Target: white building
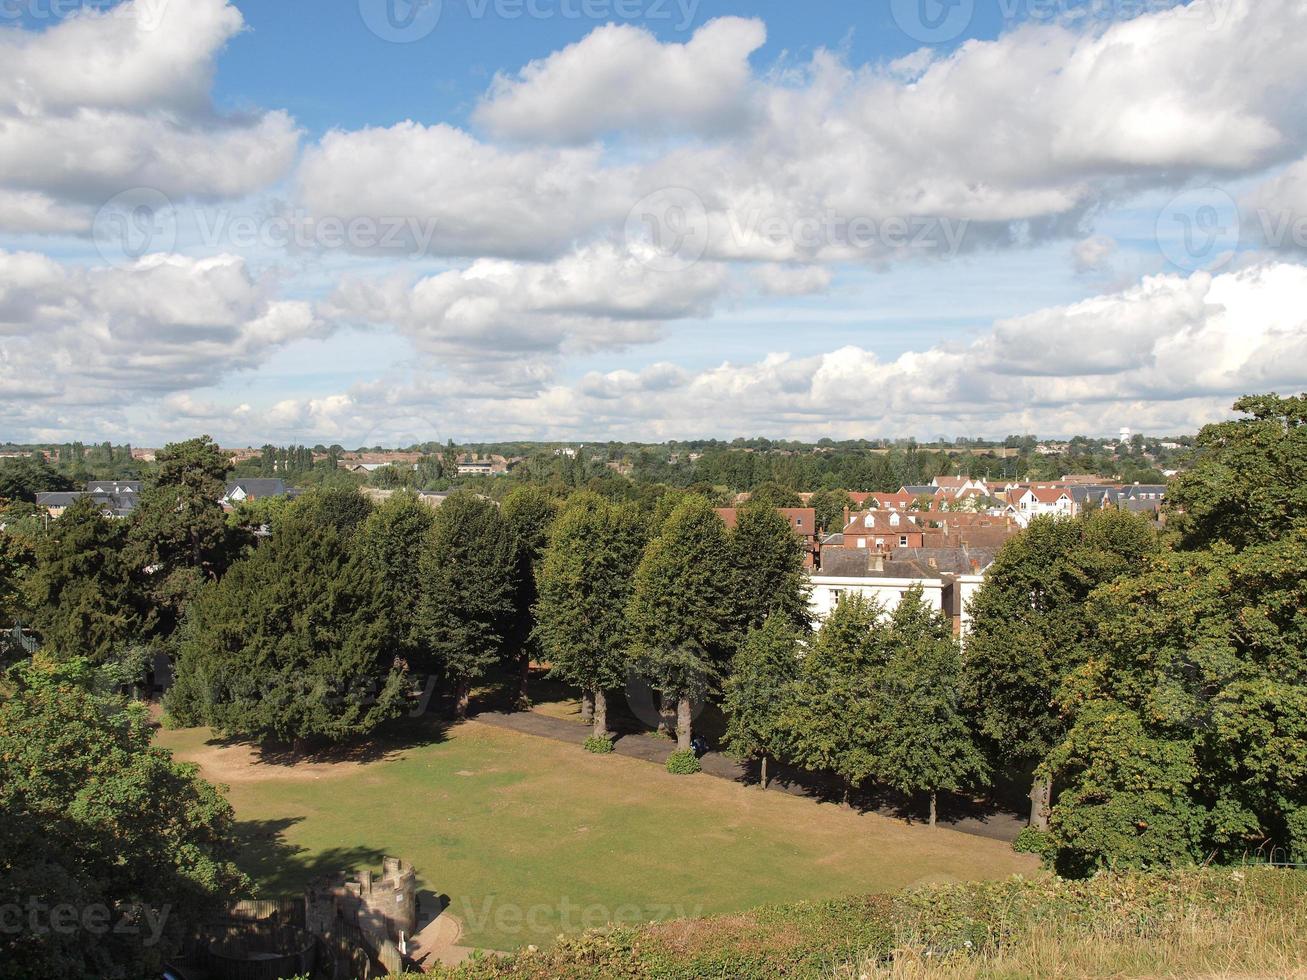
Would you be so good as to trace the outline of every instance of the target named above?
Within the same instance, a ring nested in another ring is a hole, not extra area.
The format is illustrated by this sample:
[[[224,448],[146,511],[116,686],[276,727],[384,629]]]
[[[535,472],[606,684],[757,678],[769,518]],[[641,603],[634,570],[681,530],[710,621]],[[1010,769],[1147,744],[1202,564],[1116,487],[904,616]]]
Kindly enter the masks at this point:
[[[924,601],[933,609],[939,611],[943,608],[944,580],[939,578],[896,578],[877,576],[837,577],[818,574],[811,576],[812,591],[809,603],[814,619],[818,624],[829,615],[843,596],[858,594],[880,605],[887,613],[894,609],[908,591],[915,587],[921,587]]]

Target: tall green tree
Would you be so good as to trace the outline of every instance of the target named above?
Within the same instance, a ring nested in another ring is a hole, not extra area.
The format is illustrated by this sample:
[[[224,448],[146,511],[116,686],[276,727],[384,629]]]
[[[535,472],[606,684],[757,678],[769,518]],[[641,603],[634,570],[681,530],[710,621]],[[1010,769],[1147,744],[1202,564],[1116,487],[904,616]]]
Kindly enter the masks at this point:
[[[967,707],[996,767],[1034,769],[1066,734],[1066,719],[1054,698],[1065,679],[1092,656],[1098,636],[1088,615],[1086,600],[1094,588],[1140,569],[1158,547],[1155,533],[1144,517],[1108,508],[1075,518],[1037,517],[1023,533],[1007,542],[987,572],[985,582],[971,603],[972,629],[966,645],[964,689]],[[1052,789],[1044,773],[1033,778],[1031,825],[1046,830]]]
[[[880,745],[877,750],[877,776],[881,781],[905,793],[926,792],[929,796],[929,824],[936,825],[938,791],[957,791],[984,781],[988,769],[961,704],[962,682],[961,651],[949,618],[928,606],[919,587],[905,593],[891,615],[888,627],[891,653],[878,685]]]
[[[891,655],[885,630],[879,623],[883,609],[859,594],[843,596],[821,626],[802,661],[799,676],[777,726],[789,750],[792,760],[807,770],[832,772],[843,781],[846,795],[877,772],[884,707],[878,681]]]
[[[127,528],[123,522],[109,518],[88,496],[72,503],[36,542],[36,566],[24,582],[25,601],[45,647],[61,658],[85,657],[97,664],[134,661],[131,651],[139,644],[142,632],[141,598],[132,567],[126,558]]]
[[[782,613],[772,613],[759,628],[752,629],[732,660],[730,675],[724,685],[723,710],[727,718],[725,745],[741,758],[757,758],[760,763],[760,783],[764,791],[768,785],[768,761],[786,754],[786,742],[782,723],[799,669],[799,648],[802,635]]]
[[[355,486],[324,485],[315,488],[296,500],[295,507],[309,521],[319,526],[330,527],[345,537],[350,537],[363,526],[373,511],[375,505]]]
[[[802,500],[796,491],[789,487],[784,486],[772,481],[767,481],[758,485],[750,494],[750,502],[769,507],[802,507]]]
[[[751,502],[738,510],[736,525],[729,535],[730,557],[734,577],[733,604],[736,631],[741,636],[760,626],[773,613],[783,616],[794,628],[807,631],[811,621],[808,578],[804,570],[803,543],[784,515],[773,507]]]
[[[41,454],[0,460],[0,499],[33,503],[37,493],[46,492],[71,491],[77,489],[75,482],[69,477],[53,468]]]
[[[208,435],[169,445],[157,453],[155,472],[131,517],[127,537],[128,559],[139,575],[148,601],[147,630],[152,635],[170,638],[193,596],[204,583],[221,577],[234,555],[235,543],[219,500],[224,494],[227,459]]]
[[[181,630],[175,683],[164,702],[173,716],[186,724],[205,724],[222,732],[254,739],[301,742],[315,740],[340,741],[367,733],[402,709],[406,673],[389,645],[384,588],[361,547],[330,524],[321,525],[296,507],[284,518],[270,539],[232,566],[222,580],[206,587],[193,601]]]
[[[515,608],[518,560],[515,538],[507,520],[493,502],[471,493],[461,492],[448,497],[438,511],[420,567],[423,587],[420,612],[427,643],[454,687],[456,715],[466,715],[471,685],[504,661]]]
[[[537,578],[548,541],[549,530],[558,512],[557,500],[541,488],[530,483],[512,489],[502,502],[502,513],[512,532],[515,544],[517,589],[514,598],[514,614],[508,638],[509,649],[517,653],[519,670],[518,704],[524,707],[529,704],[528,685],[531,662],[538,649],[533,633],[536,624],[534,610],[539,596]]]
[[[435,666],[421,625],[420,600],[422,587],[421,564],[435,518],[432,508],[423,503],[416,493],[406,491],[395,494],[373,511],[363,523],[360,534],[360,548],[379,586],[381,603],[395,653],[414,669],[433,670]]]
[[[854,506],[852,498],[844,490],[824,490],[814,493],[808,503],[816,512],[817,527],[827,533],[837,533],[843,530],[845,512]]]
[[[637,570],[628,613],[631,627],[632,661],[668,705],[675,703],[678,746],[682,751],[691,748],[692,701],[707,696],[719,682],[735,643],[730,568],[730,549],[724,523],[705,499],[690,495],[677,506],[647,546]]]
[[[633,504],[613,504],[585,491],[571,497],[553,525],[538,575],[539,597],[535,611],[535,636],[554,676],[580,687],[589,703],[595,736],[607,737],[607,691],[624,685],[628,673],[627,650],[629,642],[626,615],[636,570],[647,538],[643,517]]]
[[[1168,487],[1169,526],[1179,532],[1183,548],[1207,547],[1221,540],[1239,548],[1274,540],[1307,526],[1307,393],[1285,399],[1274,394],[1243,397],[1233,407],[1249,417],[1205,426],[1198,435],[1193,465],[1176,477]]]
[[[9,671],[0,703],[0,908],[22,909],[20,930],[0,929],[0,977],[96,977],[160,975],[164,960],[179,949],[183,938],[249,884],[233,864],[236,848],[233,811],[216,789],[198,777],[196,767],[173,762],[168,752],[153,746],[153,730],[144,706],[98,691],[94,673],[83,659],[58,663],[41,654]],[[57,908],[70,905],[78,912],[71,923]]]
[[[1065,739],[1051,753],[1045,768],[1064,786],[1051,821],[1061,869],[1084,874],[1098,867],[1203,861],[1210,855],[1237,861],[1246,853],[1273,845],[1301,860],[1307,858],[1307,614],[1307,531],[1298,530],[1283,538],[1237,552],[1224,543],[1207,550],[1159,555],[1143,573],[1106,585],[1090,599],[1090,613],[1103,642],[1103,653],[1072,676],[1059,695],[1060,708],[1074,721]]]

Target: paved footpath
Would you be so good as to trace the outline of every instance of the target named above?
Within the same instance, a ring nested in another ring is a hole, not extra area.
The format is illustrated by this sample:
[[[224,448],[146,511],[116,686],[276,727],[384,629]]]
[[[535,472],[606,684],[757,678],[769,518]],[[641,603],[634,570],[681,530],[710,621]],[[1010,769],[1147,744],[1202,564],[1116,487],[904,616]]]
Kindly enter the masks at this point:
[[[483,712],[473,716],[473,721],[526,734],[581,745],[590,733],[589,725],[528,711],[512,712]],[[998,840],[1013,840],[1025,825],[1024,821],[1010,813],[992,810],[984,812],[960,812],[946,800],[941,800],[940,825],[956,831]],[[618,754],[662,765],[674,747],[669,740],[652,733],[618,735],[613,750]],[[787,767],[780,767],[768,790],[836,802],[839,796],[831,787]],[[724,754],[710,751],[699,759],[704,772],[715,777],[756,785],[757,778],[746,766]],[[860,802],[861,808],[903,820],[903,812],[897,801],[869,799]]]

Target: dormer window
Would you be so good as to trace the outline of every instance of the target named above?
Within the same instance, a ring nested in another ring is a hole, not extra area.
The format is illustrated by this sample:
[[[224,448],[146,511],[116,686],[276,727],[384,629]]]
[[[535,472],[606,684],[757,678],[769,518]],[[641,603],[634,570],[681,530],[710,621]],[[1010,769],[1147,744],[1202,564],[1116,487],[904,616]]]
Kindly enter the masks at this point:
[[[891,526],[898,526],[900,522],[900,518],[898,513],[893,513],[890,518],[890,522],[889,522]]]

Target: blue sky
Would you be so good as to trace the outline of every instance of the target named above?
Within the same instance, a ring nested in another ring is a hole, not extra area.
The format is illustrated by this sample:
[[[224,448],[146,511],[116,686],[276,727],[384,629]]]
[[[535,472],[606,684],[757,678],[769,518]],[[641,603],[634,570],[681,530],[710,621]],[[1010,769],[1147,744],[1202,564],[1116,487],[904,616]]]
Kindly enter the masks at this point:
[[[163,440],[207,430],[227,444],[298,441],[355,444],[443,439],[1006,435],[1191,431],[1247,391],[1307,389],[1307,11],[1292,0],[879,0],[857,4],[670,0],[149,0],[76,5],[70,0],[3,0],[0,4],[0,409],[0,438]]]

